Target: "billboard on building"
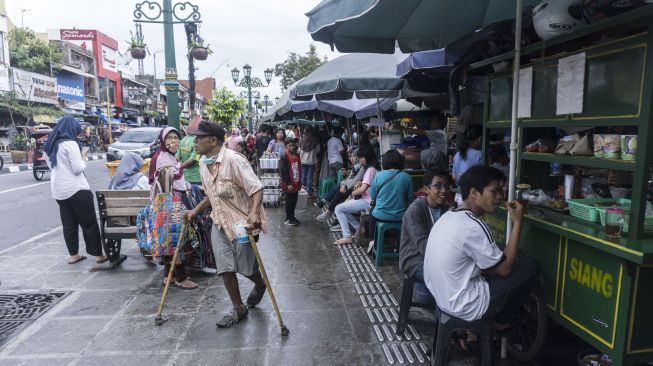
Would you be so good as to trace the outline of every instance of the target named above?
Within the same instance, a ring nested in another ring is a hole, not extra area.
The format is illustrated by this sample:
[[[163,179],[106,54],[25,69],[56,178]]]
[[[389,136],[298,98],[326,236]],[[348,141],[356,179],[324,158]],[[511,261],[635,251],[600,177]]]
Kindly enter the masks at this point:
[[[50,104],[58,104],[57,83],[55,78],[22,70],[17,68],[12,68],[13,89],[15,92],[18,99],[31,101]]]
[[[59,72],[57,75],[57,93],[59,97],[65,101],[66,106],[72,109],[85,110],[84,80],[83,76],[72,73],[64,72]]]
[[[97,38],[97,33],[95,30],[77,29],[60,29],[59,32],[60,39],[66,41],[70,42],[86,50],[93,51],[93,46],[94,42]]]

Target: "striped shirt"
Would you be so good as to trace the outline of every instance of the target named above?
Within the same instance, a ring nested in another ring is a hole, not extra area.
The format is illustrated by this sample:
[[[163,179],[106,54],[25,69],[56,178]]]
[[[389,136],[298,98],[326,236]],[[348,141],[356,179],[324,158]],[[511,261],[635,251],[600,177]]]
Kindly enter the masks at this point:
[[[490,300],[489,286],[480,271],[496,266],[503,258],[503,253],[497,246],[490,230],[486,223],[467,209],[458,209],[447,212],[440,217],[431,230],[427,244],[424,263],[424,276],[425,282],[440,308],[445,312],[453,316],[469,321],[480,319],[486,313]]]
[[[241,220],[247,221],[248,214],[253,202],[251,196],[263,188],[261,181],[255,174],[246,158],[242,155],[232,150],[223,147],[217,157],[215,164],[217,168],[212,173],[204,162],[200,161],[200,174],[203,186],[212,208],[211,217],[214,223],[224,230],[230,240],[236,239],[234,224]],[[259,218],[262,224],[262,231],[267,233],[267,222],[265,213],[261,207]]]

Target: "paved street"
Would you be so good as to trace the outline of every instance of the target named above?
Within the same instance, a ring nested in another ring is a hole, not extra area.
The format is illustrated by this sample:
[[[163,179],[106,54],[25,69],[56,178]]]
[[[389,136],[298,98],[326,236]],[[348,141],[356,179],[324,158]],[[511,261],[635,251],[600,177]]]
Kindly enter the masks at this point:
[[[31,170],[18,173],[8,174],[0,174],[0,227],[4,240],[0,241],[0,251],[7,249],[23,241],[61,226],[57,203],[52,199],[50,191],[49,173],[46,173],[43,181],[39,182],[34,179]],[[86,175],[92,189],[98,189],[105,188],[109,182],[108,171],[105,165],[105,160],[90,161],[86,171]],[[61,253],[65,254],[65,250]]]

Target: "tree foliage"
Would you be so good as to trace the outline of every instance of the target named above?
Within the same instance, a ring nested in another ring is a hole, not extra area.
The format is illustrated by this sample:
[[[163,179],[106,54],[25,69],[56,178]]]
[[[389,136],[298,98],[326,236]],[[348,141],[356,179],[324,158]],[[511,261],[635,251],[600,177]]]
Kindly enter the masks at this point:
[[[238,96],[224,87],[219,90],[215,91],[212,100],[209,101],[207,108],[210,120],[215,121],[225,128],[229,128],[237,124],[237,121],[240,116],[245,110],[244,101]]]
[[[294,52],[292,52],[284,62],[275,65],[275,76],[281,77],[281,82],[282,90],[286,90],[291,85],[295,82],[307,76],[316,69],[328,61],[326,55],[321,59],[317,54],[315,45],[311,44],[310,43],[308,52],[306,52],[304,56]]]
[[[54,68],[59,69],[62,62],[63,55],[56,47],[52,46],[38,38],[33,31],[25,28],[15,28],[8,33],[10,66],[42,74],[50,75],[50,64]]]

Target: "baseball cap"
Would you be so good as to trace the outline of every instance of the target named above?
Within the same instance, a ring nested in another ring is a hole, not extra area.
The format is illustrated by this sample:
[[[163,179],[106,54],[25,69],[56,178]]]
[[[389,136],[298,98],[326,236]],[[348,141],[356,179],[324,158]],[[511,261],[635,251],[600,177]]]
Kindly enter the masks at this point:
[[[224,142],[224,138],[226,133],[224,129],[218,124],[214,122],[211,122],[198,119],[195,119],[188,124],[187,133],[191,135],[202,136],[213,136]]]

